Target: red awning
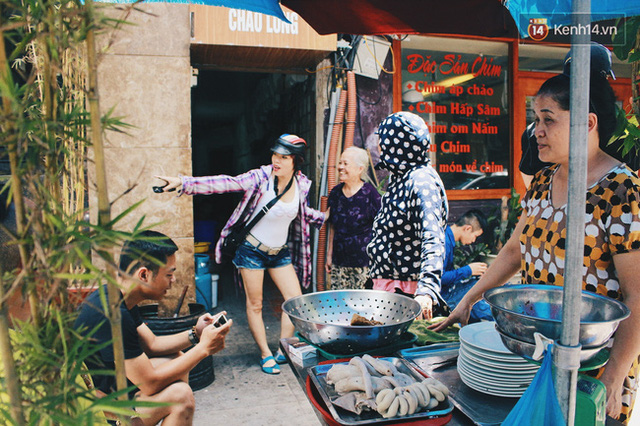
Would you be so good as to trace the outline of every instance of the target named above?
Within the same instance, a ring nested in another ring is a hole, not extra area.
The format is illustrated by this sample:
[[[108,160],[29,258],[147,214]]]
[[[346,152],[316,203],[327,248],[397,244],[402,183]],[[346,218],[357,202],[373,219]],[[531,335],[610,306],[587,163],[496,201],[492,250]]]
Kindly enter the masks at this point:
[[[508,11],[499,0],[328,0],[281,0],[281,4],[296,12],[320,34],[330,34],[337,33],[370,35],[427,33],[438,34],[459,34],[492,37],[517,37],[517,29]]]

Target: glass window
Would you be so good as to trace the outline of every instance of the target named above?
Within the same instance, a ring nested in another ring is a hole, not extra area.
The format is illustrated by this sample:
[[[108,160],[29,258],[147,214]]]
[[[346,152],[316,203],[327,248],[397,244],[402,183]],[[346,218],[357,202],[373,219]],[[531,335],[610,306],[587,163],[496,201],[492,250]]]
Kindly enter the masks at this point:
[[[507,43],[419,36],[411,36],[402,41],[402,109],[421,115],[429,127],[433,149],[431,158],[447,189],[489,189],[509,188],[510,143],[509,138],[510,132],[508,82],[508,47]]]
[[[562,72],[564,59],[569,50],[568,48],[549,46],[538,44],[521,44],[519,47],[519,70],[524,71],[547,72],[557,74]]]

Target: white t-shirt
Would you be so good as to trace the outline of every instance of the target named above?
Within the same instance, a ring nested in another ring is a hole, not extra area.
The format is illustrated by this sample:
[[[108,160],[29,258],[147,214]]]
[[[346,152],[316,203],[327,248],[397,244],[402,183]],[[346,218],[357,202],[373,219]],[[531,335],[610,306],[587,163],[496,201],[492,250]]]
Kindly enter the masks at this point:
[[[285,202],[281,199],[273,206],[269,210],[252,229],[250,233],[263,244],[270,247],[279,247],[285,245],[287,240],[289,226],[298,213],[299,205],[299,191],[296,179],[293,180],[294,196],[290,202]],[[274,180],[272,175],[268,181],[264,183],[261,189],[262,196],[250,220],[257,215],[260,210],[276,197],[274,189]]]

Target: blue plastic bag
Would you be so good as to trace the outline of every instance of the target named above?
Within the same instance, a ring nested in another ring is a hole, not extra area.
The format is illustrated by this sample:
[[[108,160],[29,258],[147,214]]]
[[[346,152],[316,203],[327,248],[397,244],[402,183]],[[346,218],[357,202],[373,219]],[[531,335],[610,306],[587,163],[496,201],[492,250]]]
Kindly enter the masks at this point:
[[[563,426],[566,424],[557,396],[553,381],[552,360],[552,356],[549,348],[545,353],[541,367],[535,376],[530,385],[504,421],[501,426]]]

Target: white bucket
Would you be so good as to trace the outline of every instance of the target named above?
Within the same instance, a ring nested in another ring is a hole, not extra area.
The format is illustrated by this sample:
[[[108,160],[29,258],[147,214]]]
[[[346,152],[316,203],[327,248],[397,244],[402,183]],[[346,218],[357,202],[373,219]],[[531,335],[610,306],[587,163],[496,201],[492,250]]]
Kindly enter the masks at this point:
[[[218,289],[218,285],[219,275],[215,274],[211,274],[211,301],[212,305],[211,308],[216,308],[218,303],[217,301]]]

